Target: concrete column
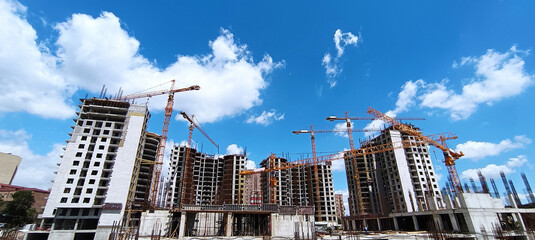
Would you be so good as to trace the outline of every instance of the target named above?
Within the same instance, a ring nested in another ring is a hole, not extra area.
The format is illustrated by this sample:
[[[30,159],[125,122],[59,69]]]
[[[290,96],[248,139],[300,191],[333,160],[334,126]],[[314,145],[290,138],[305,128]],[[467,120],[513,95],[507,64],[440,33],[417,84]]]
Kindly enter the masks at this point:
[[[443,195],[444,200],[446,207],[446,209],[453,209],[453,206],[452,201],[449,195],[445,194],[447,195]]]
[[[514,198],[513,194],[509,194],[508,196],[511,206],[511,208],[518,208],[517,204]]]
[[[399,227],[397,220],[397,218],[395,217],[393,217],[393,221],[395,230],[398,231],[400,230]]]
[[[412,217],[412,218],[414,226],[414,230],[419,231],[420,229],[418,223],[417,218],[414,214]]]
[[[515,213],[511,214],[513,215],[516,221],[518,221],[521,228],[523,232],[526,232],[527,231],[525,225],[525,224],[522,218],[520,213]]]
[[[460,232],[461,230],[456,218],[455,219],[455,215],[452,213],[448,213],[448,215],[450,219],[450,221],[452,225],[453,230],[456,231]]]
[[[439,228],[436,230],[442,230],[444,229],[444,225],[442,221],[442,219],[439,214],[433,214],[433,219],[436,225],[438,225],[435,227]]]
[[[39,226],[40,229],[42,229],[44,224],[44,220],[45,222],[44,218],[42,219],[41,220]]]
[[[182,212],[181,211],[180,220],[179,230],[178,239],[179,239],[183,238],[185,234],[186,217],[186,213]]]
[[[232,213],[228,213],[227,217],[226,234],[227,237],[231,237],[232,235],[233,216],[232,216],[233,214]]]
[[[351,220],[352,229],[353,231],[357,230],[356,224],[356,220]]]
[[[376,219],[377,223],[378,229],[380,231],[382,231],[382,229],[381,222],[379,218]]]

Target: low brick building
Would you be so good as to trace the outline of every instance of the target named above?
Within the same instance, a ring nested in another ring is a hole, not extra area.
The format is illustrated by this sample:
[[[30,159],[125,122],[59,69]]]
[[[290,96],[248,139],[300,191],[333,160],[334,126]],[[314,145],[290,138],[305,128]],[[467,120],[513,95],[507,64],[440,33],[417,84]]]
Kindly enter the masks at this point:
[[[22,191],[31,191],[35,201],[32,207],[36,212],[36,217],[35,215],[36,218],[38,214],[42,214],[45,206],[50,192],[49,191],[33,188],[28,188],[20,186],[11,185],[5,184],[1,184],[0,182],[0,198],[4,201],[11,201],[12,199],[12,195],[17,192]]]

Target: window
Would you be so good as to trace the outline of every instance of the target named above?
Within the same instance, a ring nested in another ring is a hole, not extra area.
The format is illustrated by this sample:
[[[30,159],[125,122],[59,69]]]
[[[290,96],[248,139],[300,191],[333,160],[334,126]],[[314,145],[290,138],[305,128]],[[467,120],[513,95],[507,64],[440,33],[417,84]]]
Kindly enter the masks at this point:
[[[103,145],[99,145],[98,149],[100,150],[104,150],[105,146]]]
[[[82,156],[82,152],[77,152],[76,155],[76,157],[81,157]]]
[[[107,138],[103,137],[102,139],[101,137],[101,142],[106,142],[107,140]],[[103,131],[105,132],[108,130]]]
[[[95,183],[95,179],[90,179],[89,182],[89,184],[94,184]]]
[[[85,121],[86,125],[92,125],[93,122],[91,121],[86,121],[86,123]]]
[[[64,193],[69,193],[71,189],[69,188],[65,188],[64,191]]]
[[[100,162],[96,162],[95,161],[94,166],[100,166]],[[98,158],[98,155],[97,156]]]
[[[76,174],[76,169],[71,169],[70,172],[71,175]]]
[[[106,127],[111,127],[112,124],[108,122],[108,123],[105,124]]]
[[[78,166],[80,162],[81,161],[73,161],[73,166]]]
[[[89,133],[90,132],[90,128],[85,128],[83,132],[85,133]]]
[[[81,139],[83,141],[87,140],[87,136],[82,136]]]
[[[75,179],[70,178],[68,179],[67,179],[66,183],[68,184],[72,184],[74,180]]]
[[[102,153],[98,153],[97,155],[96,153],[96,158],[102,158],[103,153],[102,155]]]
[[[79,202],[79,198],[73,198],[71,201],[71,203],[78,203]]]
[[[105,130],[104,129],[103,134],[108,135],[110,131],[109,130]]]
[[[66,197],[62,197],[64,198],[61,198],[60,203],[66,203],[67,202],[67,198]]]
[[[97,175],[98,173],[99,172],[95,170],[91,172],[91,175]]]
[[[90,198],[84,198],[83,203],[89,203],[90,202]]]
[[[91,192],[92,194],[93,189],[90,188],[86,190],[86,193],[90,194]]]

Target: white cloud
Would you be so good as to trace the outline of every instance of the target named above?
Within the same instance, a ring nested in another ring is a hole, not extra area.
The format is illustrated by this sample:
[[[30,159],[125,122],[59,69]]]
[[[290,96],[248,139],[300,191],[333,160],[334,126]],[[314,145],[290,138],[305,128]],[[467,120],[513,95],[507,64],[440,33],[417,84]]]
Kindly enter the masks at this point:
[[[395,109],[385,113],[392,117],[396,117],[400,113],[408,111],[413,106],[444,109],[449,111],[451,119],[456,120],[466,119],[477,110],[479,105],[485,103],[489,106],[500,100],[520,94],[533,83],[534,75],[529,75],[525,72],[524,65],[524,60],[518,55],[526,55],[530,52],[519,50],[514,46],[504,53],[500,53],[492,49],[487,50],[485,54],[479,57],[462,57],[460,63],[454,62],[452,66],[454,68],[467,65],[474,65],[475,69],[475,73],[470,82],[462,86],[462,91],[459,95],[452,90],[447,88],[448,80],[446,79],[436,83],[427,83],[421,79],[416,81],[407,81],[402,87],[402,89],[398,96]],[[366,128],[379,127],[385,123],[380,120],[374,120]],[[366,136],[372,135],[374,133],[366,133]]]
[[[526,155],[520,155],[514,158],[510,158],[505,164],[499,165],[494,164],[490,164],[480,169],[469,169],[462,172],[461,177],[465,179],[471,178],[476,179],[478,178],[477,171],[481,170],[482,174],[487,178],[495,178],[495,179],[500,177],[500,172],[504,172],[505,174],[509,174],[515,172],[515,168],[519,168],[528,162]]]
[[[246,167],[246,169],[256,169],[256,163],[252,160],[247,160]]]
[[[240,155],[244,153],[244,149],[235,144],[229,144],[226,150],[226,154],[229,155]]]
[[[342,68],[339,65],[339,58],[343,55],[345,48],[349,45],[357,46],[358,41],[359,37],[355,35],[350,32],[344,33],[339,29],[337,29],[334,34],[333,40],[337,51],[336,57],[333,58],[330,53],[325,53],[322,60],[322,64],[326,70],[327,81],[332,89],[337,83],[337,76],[342,72]]]
[[[102,85],[106,84],[109,93],[116,92],[121,86],[126,94],[133,93],[175,78],[177,88],[193,85],[201,85],[201,91],[179,93],[175,95],[176,108],[194,114],[205,122],[213,122],[225,117],[233,116],[262,103],[260,91],[268,86],[265,77],[274,69],[283,66],[283,62],[274,62],[267,53],[261,60],[255,62],[246,45],[235,43],[233,33],[222,28],[220,35],[214,40],[209,42],[210,54],[192,56],[178,55],[177,60],[165,68],[161,69],[139,53],[140,42],[123,29],[119,18],[109,12],[104,12],[96,18],[83,14],[74,14],[70,19],[54,26],[58,33],[56,55],[51,54],[42,44],[36,42],[37,37],[35,31],[25,18],[25,7],[15,2],[2,2],[0,4],[0,22],[4,27],[0,31],[0,90],[5,93],[0,98],[0,111],[4,112],[25,111],[39,116],[66,119],[74,113],[73,103],[69,100],[77,89],[84,89],[96,94],[100,92]],[[149,105],[152,110],[162,110],[165,106],[166,96],[152,98]]]
[[[340,152],[332,159],[338,159],[333,161],[332,162],[332,171],[335,172],[344,172],[346,171],[344,157],[345,151],[349,150],[347,149],[343,149],[345,150]]]
[[[464,158],[469,158],[474,160],[478,160],[484,158],[488,156],[495,156],[499,154],[513,149],[522,148],[531,143],[532,140],[523,135],[514,137],[514,141],[507,139],[503,140],[498,143],[484,142],[468,141],[464,143],[456,145],[456,153],[461,151],[465,154]]]
[[[398,98],[396,102],[396,108],[387,112],[384,114],[391,117],[395,117],[399,114],[408,111],[409,108],[415,105],[415,101],[414,100],[417,95],[419,88],[425,84],[422,79],[414,81],[408,81],[403,85],[399,94],[398,93]],[[369,130],[374,129],[380,129],[384,128],[385,122],[381,120],[377,119],[369,123],[365,128]],[[367,137],[372,135],[377,132],[366,132],[365,135]]]
[[[341,122],[336,124],[335,125],[333,131],[335,131],[335,135],[336,135],[348,138],[347,127],[347,123],[345,122]],[[351,121],[351,129],[353,128],[353,124]]]
[[[348,189],[344,189],[346,190],[337,190],[336,189],[335,194],[342,194],[343,196],[344,206],[345,210],[344,214],[345,216],[349,216],[349,207],[348,200],[349,194]]]
[[[13,182],[14,185],[18,185],[26,187],[32,187],[46,190],[52,186],[51,180],[55,178],[54,173],[59,167],[55,164],[61,161],[60,155],[64,154],[63,145],[58,143],[53,145],[53,149],[45,155],[40,155],[33,152],[30,148],[28,142],[32,137],[24,130],[13,131],[3,130],[0,129],[0,152],[9,153],[22,157],[22,160]]]
[[[74,108],[67,98],[73,94],[74,88],[66,82],[65,78],[56,69],[57,58],[49,53],[48,49],[38,42],[36,32],[30,24],[25,20],[26,8],[16,1],[0,1],[0,55],[0,101],[0,112],[12,112],[23,111],[43,117],[52,118],[67,118],[74,115]]]
[[[485,103],[491,105],[497,101],[520,94],[533,83],[534,76],[526,73],[524,67],[524,61],[518,54],[527,55],[528,51],[521,51],[514,46],[505,53],[500,53],[490,48],[484,55],[477,57],[467,57],[463,58],[460,65],[466,65],[471,64],[475,65],[475,73],[470,82],[462,87],[462,92],[458,94],[451,90],[447,89],[445,82],[430,84],[426,86],[426,92],[420,97],[421,103],[420,105],[424,107],[444,109],[450,111],[450,117],[454,120],[459,120],[468,118],[471,114],[475,112],[479,105]]]
[[[351,33],[351,32],[344,33],[339,29],[338,28],[335,32],[333,39],[335,46],[337,50],[337,57],[339,57],[343,55],[345,48],[347,45],[351,45],[356,46],[359,38]]]
[[[261,115],[257,116],[250,116],[247,120],[246,122],[250,124],[254,123],[262,125],[267,126],[276,121],[284,120],[285,114],[277,114],[275,110],[268,111],[270,112],[263,111]]]

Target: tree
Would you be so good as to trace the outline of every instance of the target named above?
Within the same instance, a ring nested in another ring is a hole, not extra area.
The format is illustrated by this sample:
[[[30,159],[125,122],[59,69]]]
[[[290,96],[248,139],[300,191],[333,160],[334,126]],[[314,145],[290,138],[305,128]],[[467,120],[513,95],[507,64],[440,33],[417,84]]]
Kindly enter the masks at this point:
[[[2,214],[6,216],[9,220],[8,223],[9,227],[19,227],[27,223],[32,222],[33,214],[35,210],[31,208],[35,200],[31,191],[20,191],[12,194],[12,201],[9,201],[4,204],[5,206],[3,210],[2,209]]]

